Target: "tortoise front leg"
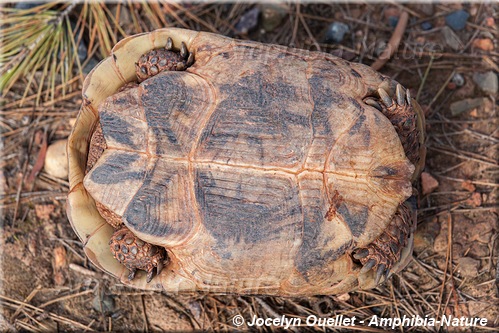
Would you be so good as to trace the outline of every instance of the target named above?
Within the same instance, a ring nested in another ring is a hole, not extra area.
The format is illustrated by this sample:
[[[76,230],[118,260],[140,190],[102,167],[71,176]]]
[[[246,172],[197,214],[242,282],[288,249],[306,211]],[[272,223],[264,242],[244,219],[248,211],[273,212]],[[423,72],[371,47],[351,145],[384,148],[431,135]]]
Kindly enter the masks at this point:
[[[167,43],[164,48],[152,50],[142,55],[136,64],[136,73],[139,83],[163,71],[183,71],[194,63],[194,57],[192,53],[188,52],[186,44],[182,42],[179,51],[174,51],[173,41],[171,38],[167,38]]]
[[[409,237],[413,233],[416,222],[416,215],[410,203],[407,201],[398,207],[398,209],[389,225],[386,229],[380,236],[367,246],[356,250],[353,257],[361,262],[363,266],[360,272],[361,274],[366,273],[372,269],[376,270],[376,286],[383,275],[387,279],[393,266],[401,260],[401,255],[402,251],[407,244]]]

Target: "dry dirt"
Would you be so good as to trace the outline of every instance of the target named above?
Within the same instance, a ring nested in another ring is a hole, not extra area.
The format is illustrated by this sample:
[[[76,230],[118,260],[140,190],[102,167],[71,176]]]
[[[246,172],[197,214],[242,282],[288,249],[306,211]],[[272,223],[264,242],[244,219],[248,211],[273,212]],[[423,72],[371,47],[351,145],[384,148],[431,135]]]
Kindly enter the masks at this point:
[[[190,5],[189,12],[172,6],[165,14],[173,25],[204,30],[216,29],[220,32],[235,37],[312,49],[317,47],[350,60],[371,64],[377,57],[378,43],[388,41],[393,31],[388,19],[405,9],[410,13],[410,20],[397,54],[380,70],[409,88],[426,111],[428,154],[425,175],[435,180],[432,192],[419,196],[418,230],[415,239],[414,259],[406,269],[375,290],[340,295],[290,299],[274,297],[201,294],[171,295],[129,289],[97,269],[85,257],[80,242],[69,225],[65,212],[65,197],[68,187],[67,181],[53,178],[43,171],[33,175],[44,152],[44,140],[50,143],[68,136],[81,100],[76,94],[64,97],[45,106],[35,106],[32,99],[19,106],[26,78],[22,78],[1,100],[0,126],[3,139],[0,180],[2,217],[0,245],[1,259],[0,288],[0,331],[188,331],[195,330],[236,331],[231,319],[239,314],[248,320],[254,314],[264,317],[294,316],[304,318],[312,314],[323,317],[332,317],[338,314],[368,320],[376,315],[382,317],[420,316],[439,319],[442,315],[487,318],[487,327],[470,328],[427,326],[396,328],[400,332],[492,331],[499,326],[498,291],[498,199],[498,176],[497,151],[499,140],[496,97],[481,90],[472,78],[475,72],[497,71],[498,50],[481,50],[475,40],[488,39],[497,44],[497,28],[488,24],[498,20],[497,8],[494,4],[375,5],[353,4],[284,6],[286,14],[275,29],[262,34],[261,25],[247,34],[236,35],[220,17],[227,18],[234,26],[254,5]],[[471,14],[464,29],[454,33],[463,42],[458,50],[453,50],[445,43],[442,32],[447,14],[462,8]],[[351,29],[340,44],[324,44],[325,30],[332,21],[345,22]],[[484,97],[482,104],[454,115],[450,107],[454,102],[477,97]],[[316,326],[292,328],[296,331],[349,331],[340,327],[326,329]],[[278,327],[256,327],[241,326],[241,330],[280,331]],[[133,26],[125,14],[120,22],[131,34]],[[381,331],[385,326],[357,327],[360,331]],[[455,74],[463,75],[464,86],[451,81]],[[420,23],[430,21],[433,29],[424,32]],[[137,3],[132,9],[140,12],[142,6]]]

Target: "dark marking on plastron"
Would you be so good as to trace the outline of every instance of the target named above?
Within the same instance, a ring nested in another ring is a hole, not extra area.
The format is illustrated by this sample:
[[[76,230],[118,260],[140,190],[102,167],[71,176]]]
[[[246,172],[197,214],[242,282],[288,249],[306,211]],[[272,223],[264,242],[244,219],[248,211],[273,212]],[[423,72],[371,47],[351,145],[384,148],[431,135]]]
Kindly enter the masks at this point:
[[[341,246],[337,249],[327,248],[327,243],[331,241],[331,237],[323,237],[323,224],[325,220],[320,208],[315,207],[304,208],[303,235],[303,239],[295,259],[295,266],[306,281],[312,280],[316,281],[317,276],[322,276],[321,272],[327,271],[330,266],[330,263],[338,259],[345,251],[349,242]],[[323,278],[328,278],[324,274]],[[333,272],[326,272],[330,274]]]
[[[100,121],[104,137],[108,143],[110,138],[119,143],[127,146],[133,150],[137,150],[141,148],[133,139],[133,135],[137,133],[137,131],[134,131],[133,126],[127,122],[125,118],[114,112],[100,112]]]
[[[257,72],[253,74],[245,76],[239,79],[237,83],[233,84],[220,85],[220,91],[224,93],[228,97],[223,101],[228,104],[227,107],[238,108],[263,108],[268,106],[269,102],[266,98],[263,88],[265,84],[265,80],[261,72]]]
[[[372,176],[381,178],[397,176],[398,174],[398,170],[389,166],[383,165],[381,165],[372,170]]]
[[[213,47],[209,44],[205,43],[207,44],[201,45],[203,46],[198,47],[197,52],[198,53],[200,53],[206,51],[211,51]]]
[[[188,233],[191,226],[191,221],[173,220],[167,220],[166,217],[170,217],[170,214],[164,213],[172,206],[179,207],[177,198],[169,197],[169,188],[172,186],[177,186],[179,170],[169,167],[167,163],[162,160],[158,160],[154,166],[146,175],[142,185],[133,198],[124,213],[123,217],[134,230],[143,233],[157,237],[166,238],[171,235],[177,239]],[[176,216],[182,215],[178,213]]]
[[[344,203],[339,206],[337,210],[337,214],[341,216],[342,220],[347,224],[351,231],[354,237],[358,237],[364,232],[368,218],[368,208],[363,205],[357,205],[350,202],[348,203]]]
[[[222,249],[240,244],[271,244],[272,240],[284,237],[292,237],[301,227],[301,209],[298,197],[298,188],[289,186],[289,182],[278,179],[266,178],[258,178],[253,175],[240,175],[235,177],[234,171],[223,171],[212,172],[208,170],[198,170],[196,174],[195,192],[197,201],[200,207],[205,227],[216,240],[217,249]],[[261,193],[255,201],[254,186]],[[252,179],[248,184],[247,179]],[[288,221],[295,221],[293,224]]]
[[[127,180],[142,179],[145,173],[143,169],[139,167],[133,169],[132,164],[138,159],[138,155],[127,153],[117,153],[117,152],[106,159],[105,163],[93,169],[91,176],[91,181],[97,184],[113,184],[122,183]],[[131,170],[139,170],[137,171],[129,171]]]
[[[364,107],[354,98],[349,98],[349,102],[355,106],[355,109],[360,110],[363,112],[364,112]]]
[[[351,70],[351,74],[356,77],[358,78],[362,78],[361,74],[359,74],[356,70],[352,69]]]
[[[208,153],[211,157],[215,151],[217,160],[231,160],[236,159],[240,162],[254,163],[256,154],[262,164],[278,159],[274,156],[276,144],[282,147],[279,152],[283,164],[295,164],[302,160],[303,156],[298,155],[304,151],[303,146],[308,142],[299,140],[293,140],[298,126],[303,128],[302,134],[310,131],[309,114],[292,113],[286,106],[293,103],[293,98],[298,95],[295,86],[282,82],[278,83],[270,82],[262,72],[256,73],[242,77],[234,84],[220,85],[220,94],[223,98],[216,108],[200,136],[198,153],[203,154]],[[241,151],[248,151],[247,158],[239,153]]]
[[[394,176],[398,174],[398,171],[395,169],[391,167],[386,166],[385,165],[384,170],[387,176]]]
[[[230,58],[230,54],[228,52],[224,52],[220,54],[224,59],[228,59]]]
[[[364,147],[368,147],[370,143],[371,134],[369,130],[369,129],[364,126],[363,125],[365,121],[366,117],[364,114],[361,114],[356,122],[349,131],[349,135],[351,136],[355,136],[355,140],[359,143],[362,142],[362,146]]]
[[[366,118],[367,117],[363,114],[361,114],[355,123],[350,130],[349,134],[352,135],[356,134],[361,128]]]
[[[289,124],[294,126],[298,125],[304,128],[304,130],[310,128],[310,116],[308,112],[302,112],[302,114],[296,114],[291,112],[292,108],[288,108],[287,105],[293,104],[295,100],[295,97],[300,95],[296,86],[283,82],[265,82],[263,88],[267,99],[271,100],[272,106],[267,112],[277,112],[274,110],[278,110],[278,123],[283,136],[289,136],[293,134],[289,132]]]
[[[241,44],[242,45],[238,45],[234,48],[247,49],[255,49],[255,50],[257,49],[253,46],[252,46]]]
[[[314,103],[314,108],[312,114],[312,121],[314,136],[332,136],[334,132],[330,125],[329,119],[333,106],[342,107],[340,106],[346,102],[343,95],[332,90],[323,77],[313,76],[309,80],[312,96]]]
[[[143,85],[144,91],[142,100],[149,129],[153,132],[157,142],[168,142],[169,145],[156,144],[156,154],[163,155],[173,150],[186,152],[190,151],[190,147],[183,147],[177,137],[177,131],[181,130],[178,125],[177,116],[182,113],[189,116],[192,109],[187,106],[193,103],[192,95],[187,87],[181,77],[182,72],[168,72],[168,75],[158,75],[146,81]]]

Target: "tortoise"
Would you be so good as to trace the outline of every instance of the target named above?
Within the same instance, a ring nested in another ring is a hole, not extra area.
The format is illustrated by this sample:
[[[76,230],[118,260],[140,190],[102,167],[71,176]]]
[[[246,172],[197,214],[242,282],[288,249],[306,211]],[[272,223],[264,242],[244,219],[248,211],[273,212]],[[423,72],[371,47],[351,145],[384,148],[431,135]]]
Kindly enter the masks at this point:
[[[298,296],[342,293],[374,287],[405,267],[411,258],[416,217],[414,203],[415,185],[424,165],[424,116],[419,105],[399,83],[362,64],[352,63],[328,54],[233,39],[210,33],[173,28],[167,28],[125,38],[114,47],[111,55],[94,68],[84,81],[82,105],[68,143],[70,178],[67,212],[72,226],[83,243],[86,254],[95,265],[129,285],[137,288],[170,292],[203,291],[222,293]]]

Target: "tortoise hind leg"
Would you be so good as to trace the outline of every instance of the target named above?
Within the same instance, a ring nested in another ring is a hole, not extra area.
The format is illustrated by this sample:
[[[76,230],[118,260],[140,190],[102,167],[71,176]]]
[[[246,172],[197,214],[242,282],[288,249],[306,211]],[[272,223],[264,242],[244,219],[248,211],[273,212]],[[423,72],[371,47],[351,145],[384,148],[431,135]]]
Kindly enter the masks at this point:
[[[365,103],[376,108],[380,111],[390,120],[396,131],[402,144],[407,157],[416,168],[413,178],[413,180],[417,178],[422,170],[424,163],[426,151],[424,144],[424,132],[425,128],[423,112],[418,103],[411,98],[409,90],[406,91],[400,84],[396,84],[395,96],[390,96],[388,92],[383,88],[379,88],[377,92],[379,96],[371,96],[364,99]]]
[[[145,242],[140,239],[135,235],[126,227],[122,227],[113,234],[109,243],[113,255],[120,263],[125,265],[129,271],[128,279],[132,281],[135,277],[137,269],[147,271],[146,282],[148,283],[151,281],[154,275],[154,268],[156,268],[157,275],[159,275],[163,267],[164,263],[168,261],[168,257],[164,248]]]
[[[398,207],[398,209],[389,225],[386,229],[380,236],[367,246],[362,248],[357,249],[353,255],[354,258],[360,261],[363,266],[360,272],[361,274],[366,273],[373,268],[376,272],[376,284],[378,284],[382,276],[387,278],[391,270],[401,259],[402,251],[408,244],[408,240],[416,223],[416,217],[415,212],[412,208],[410,203],[407,201]]]

